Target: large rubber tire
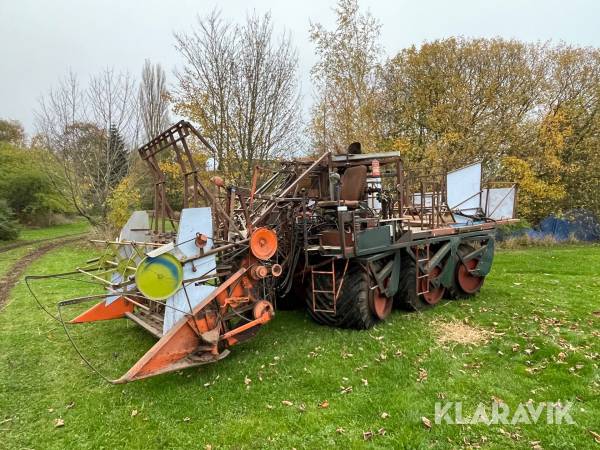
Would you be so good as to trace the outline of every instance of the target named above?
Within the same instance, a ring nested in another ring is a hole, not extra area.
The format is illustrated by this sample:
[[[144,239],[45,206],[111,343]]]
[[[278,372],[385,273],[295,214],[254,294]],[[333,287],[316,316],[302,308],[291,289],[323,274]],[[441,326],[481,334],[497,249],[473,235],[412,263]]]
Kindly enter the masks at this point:
[[[416,266],[414,260],[407,252],[403,252],[401,258],[402,265],[399,279],[399,283],[397,297],[397,303],[400,308],[407,310],[421,310],[433,306],[428,303],[419,295],[417,295],[416,274]]]
[[[342,328],[361,329],[369,329],[381,321],[373,311],[370,302],[369,296],[374,294],[370,291],[371,280],[368,271],[359,263],[350,260],[341,290],[336,303],[336,313],[315,311],[313,309],[312,287],[310,280],[307,287],[305,299],[308,312],[312,319],[319,324]],[[316,309],[331,310],[333,297],[331,293],[315,292],[315,299]],[[322,291],[332,291],[332,279],[328,275],[315,276],[315,289]],[[336,276],[339,281],[343,272],[345,263],[341,261],[336,267]]]
[[[485,280],[484,276],[481,283],[478,287],[475,292],[468,293],[462,290],[459,284],[457,279],[461,264],[459,260],[456,266],[453,282],[451,288],[447,290],[450,298],[455,299],[464,299],[472,297],[478,294]],[[476,249],[471,244],[463,243],[459,245],[458,252],[461,258],[467,255]]]
[[[305,295],[307,279],[308,274],[303,281],[301,276],[295,277],[291,288],[287,295],[283,296],[277,296],[276,305],[277,310],[285,311],[298,310],[304,308],[304,303],[303,299]]]

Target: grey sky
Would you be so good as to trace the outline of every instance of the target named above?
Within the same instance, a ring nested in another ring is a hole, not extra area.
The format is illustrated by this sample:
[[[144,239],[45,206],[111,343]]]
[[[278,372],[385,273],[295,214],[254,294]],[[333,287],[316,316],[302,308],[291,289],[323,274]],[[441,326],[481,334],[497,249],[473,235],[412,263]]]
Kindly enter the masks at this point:
[[[276,30],[289,30],[299,51],[300,72],[305,108],[310,104],[311,90],[309,71],[315,60],[312,46],[308,40],[308,28],[311,20],[330,26],[334,21],[334,0],[297,0],[288,2],[273,0],[229,0],[218,2],[207,0],[181,0],[174,2],[155,0],[140,1],[124,0],[90,1],[82,0],[0,0],[0,118],[10,118],[22,121],[28,133],[33,132],[34,112],[38,97],[54,85],[70,68],[84,80],[104,67],[111,66],[118,70],[127,70],[137,77],[146,58],[163,64],[171,80],[173,68],[180,62],[174,47],[173,31],[189,30],[198,14],[203,15],[218,5],[225,17],[241,22],[248,11],[271,12]],[[586,46],[600,46],[600,1],[516,0],[423,0],[419,1],[389,0],[360,0],[361,7],[369,10],[382,24],[382,42],[388,56],[402,48],[428,40],[456,35],[472,37],[487,37],[500,36],[528,41],[551,40]]]

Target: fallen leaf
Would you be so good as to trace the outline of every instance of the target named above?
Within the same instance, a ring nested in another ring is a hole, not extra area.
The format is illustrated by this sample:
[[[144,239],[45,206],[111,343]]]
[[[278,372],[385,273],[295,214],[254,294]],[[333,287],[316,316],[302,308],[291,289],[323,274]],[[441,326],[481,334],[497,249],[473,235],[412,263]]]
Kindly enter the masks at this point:
[[[540,441],[531,441],[530,443],[532,450],[543,450],[543,448],[540,444]]]
[[[48,411],[50,413],[54,412],[54,408],[49,408]]]
[[[361,380],[364,386],[368,386],[368,381],[367,379],[363,379]]]
[[[383,436],[387,433],[386,432],[384,428],[380,428],[378,431],[378,434],[382,436]]]
[[[494,396],[491,396],[492,401],[498,404],[505,404],[504,400],[498,397],[493,395]]]
[[[54,421],[54,424],[55,428],[63,427],[65,424],[65,423],[64,419],[60,418],[56,418]]]
[[[131,415],[131,417],[134,417],[138,415],[138,411],[139,410],[136,409],[132,410]]]
[[[274,406],[268,404],[267,403],[266,408],[270,410],[274,409]]]
[[[245,375],[244,383],[245,385],[249,385],[250,384],[252,380],[246,376]]]
[[[344,387],[345,386],[340,386],[341,391],[341,394],[344,394],[351,393],[353,389],[352,386]]]
[[[304,412],[306,409],[306,405],[303,403],[301,403],[298,407],[298,409],[302,412]]]
[[[337,433],[341,434],[345,432],[345,429],[341,427],[337,427],[336,430]]]
[[[191,418],[190,420],[190,417],[186,417],[182,420],[185,422],[190,422]]]
[[[75,406],[75,402],[73,401],[70,402],[70,403],[66,405],[66,409],[71,409]]]
[[[373,432],[371,431],[365,431],[367,432],[363,432],[363,438],[365,441],[370,440],[373,436]]]
[[[428,373],[425,369],[421,368],[419,368],[419,372],[417,381],[420,382],[426,381],[428,377]]]
[[[421,419],[423,424],[426,428],[431,429],[432,425],[430,420],[427,418],[423,416]]]
[[[319,407],[325,409],[329,407],[329,403],[328,400],[324,400],[323,402],[319,403]]]
[[[390,417],[390,414],[386,412],[382,412],[381,417],[382,419],[386,419]]]
[[[588,430],[589,432],[594,438],[597,443],[600,443],[600,434],[595,432],[591,430]]]
[[[293,404],[292,402],[287,400],[283,400],[282,403],[283,405],[288,406],[292,406]]]

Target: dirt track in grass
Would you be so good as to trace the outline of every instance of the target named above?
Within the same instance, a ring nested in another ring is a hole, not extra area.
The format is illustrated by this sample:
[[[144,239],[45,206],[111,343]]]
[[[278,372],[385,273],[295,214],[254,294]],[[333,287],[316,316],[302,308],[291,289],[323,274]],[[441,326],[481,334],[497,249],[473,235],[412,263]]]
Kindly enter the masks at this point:
[[[30,264],[48,252],[62,245],[80,240],[85,239],[85,235],[78,237],[64,237],[56,238],[38,247],[34,250],[21,258],[15,262],[4,277],[0,278],[0,312],[6,306],[10,292],[26,269]],[[34,241],[30,243],[36,243]]]

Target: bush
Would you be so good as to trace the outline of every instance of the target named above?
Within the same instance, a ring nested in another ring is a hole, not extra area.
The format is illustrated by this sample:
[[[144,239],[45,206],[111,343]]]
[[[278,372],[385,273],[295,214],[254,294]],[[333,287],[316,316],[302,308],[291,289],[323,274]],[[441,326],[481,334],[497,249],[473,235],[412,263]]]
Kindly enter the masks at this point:
[[[532,247],[551,247],[559,245],[572,244],[580,244],[581,242],[572,234],[565,240],[558,240],[553,235],[549,234],[538,236],[532,236],[528,234],[523,234],[521,235],[513,236],[499,242],[499,247],[505,249],[522,249]]]
[[[126,223],[133,211],[140,208],[140,192],[136,185],[134,177],[130,175],[121,180],[121,181],[113,191],[110,196],[107,202],[109,210],[107,218],[110,227],[114,231],[120,230]]]
[[[0,240],[6,241],[15,239],[18,237],[20,230],[18,223],[15,219],[12,211],[7,205],[6,201],[0,199]]]
[[[4,199],[8,207],[12,209],[20,221],[38,225],[47,223],[49,217],[54,214],[73,213],[72,208],[50,180],[49,173],[59,170],[49,159],[47,154],[39,150],[25,149],[16,147],[7,143],[0,143],[0,159],[2,163],[0,167],[0,199]]]

